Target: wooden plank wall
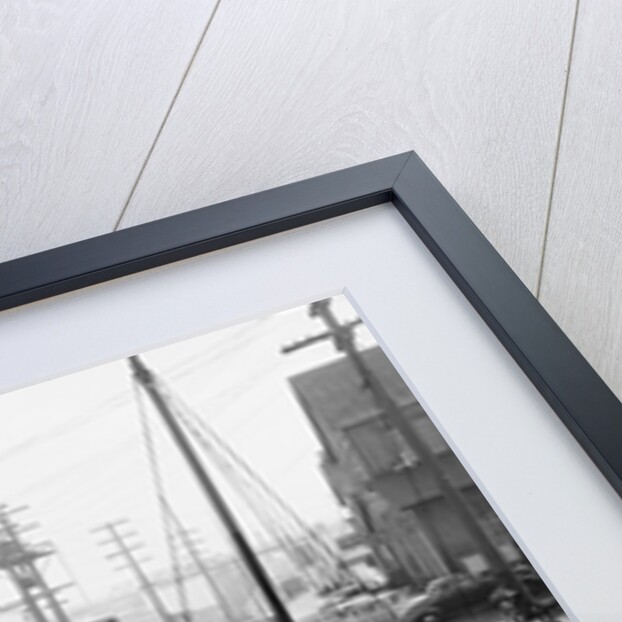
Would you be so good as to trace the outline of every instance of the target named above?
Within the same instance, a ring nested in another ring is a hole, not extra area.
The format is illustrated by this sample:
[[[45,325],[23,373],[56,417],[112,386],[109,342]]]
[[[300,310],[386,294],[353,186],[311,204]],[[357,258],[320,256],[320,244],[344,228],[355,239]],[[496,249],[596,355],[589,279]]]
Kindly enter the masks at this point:
[[[0,1],[0,261],[113,230],[192,57],[214,6],[214,0],[182,0],[183,10],[166,0],[126,0],[119,2],[56,0],[48,2]]]
[[[622,4],[614,0],[580,3],[566,106],[543,264],[540,300],[617,394],[622,399],[622,124],[620,114],[622,103]]]
[[[0,261],[409,149],[416,150],[622,398],[622,211],[618,206],[622,182],[622,131],[618,118],[622,98],[621,5],[614,0],[590,3],[577,0],[418,0],[287,0],[182,0],[178,3],[131,0],[123,3],[69,2],[27,3],[9,0],[0,10]]]

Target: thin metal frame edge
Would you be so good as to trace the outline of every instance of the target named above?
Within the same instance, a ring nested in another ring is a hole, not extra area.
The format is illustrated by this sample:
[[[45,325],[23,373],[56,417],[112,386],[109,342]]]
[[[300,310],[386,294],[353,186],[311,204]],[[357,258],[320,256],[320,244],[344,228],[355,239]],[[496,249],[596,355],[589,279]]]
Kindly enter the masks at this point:
[[[93,285],[387,202],[392,202],[408,223],[620,496],[622,489],[622,404],[424,163],[414,152],[408,152],[264,191],[13,260],[0,264],[0,311],[6,310]]]

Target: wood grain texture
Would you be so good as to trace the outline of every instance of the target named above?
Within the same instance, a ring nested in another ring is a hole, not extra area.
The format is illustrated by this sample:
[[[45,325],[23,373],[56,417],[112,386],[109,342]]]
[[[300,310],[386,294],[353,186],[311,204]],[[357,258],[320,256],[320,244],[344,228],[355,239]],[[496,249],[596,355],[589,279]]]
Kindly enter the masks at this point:
[[[515,2],[492,0],[481,2],[382,0],[257,1],[223,0],[121,224],[127,226],[414,148],[530,287],[534,285],[538,270],[574,9],[573,0]]]
[[[622,48],[619,43],[622,30],[622,5],[614,0],[597,2],[582,2],[579,11],[558,165],[543,267],[540,300],[618,396],[622,399],[622,126],[620,120],[622,105]]]
[[[0,261],[112,230],[150,148],[214,6],[214,0],[183,0],[174,3],[163,0],[129,0],[124,2],[85,0],[78,2],[58,0],[51,1],[9,0],[0,3]]]

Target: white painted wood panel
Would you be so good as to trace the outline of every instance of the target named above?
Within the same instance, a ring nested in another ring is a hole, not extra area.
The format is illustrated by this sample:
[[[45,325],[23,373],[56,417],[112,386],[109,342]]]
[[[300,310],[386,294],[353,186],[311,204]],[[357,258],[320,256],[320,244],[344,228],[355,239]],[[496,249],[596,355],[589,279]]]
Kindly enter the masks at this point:
[[[541,294],[543,304],[617,394],[622,399],[622,126],[620,116],[622,105],[622,4],[613,0],[597,2],[581,2],[568,90],[568,95],[548,237],[544,261]]]
[[[119,216],[209,18],[215,0],[127,0],[119,3],[113,0],[59,0],[44,2],[9,0],[0,3],[0,261],[112,230]]]
[[[364,0],[291,0],[284,3],[278,0],[223,0],[121,224],[127,226],[414,148],[422,157],[530,287],[536,282],[574,12],[573,0],[536,1]]]

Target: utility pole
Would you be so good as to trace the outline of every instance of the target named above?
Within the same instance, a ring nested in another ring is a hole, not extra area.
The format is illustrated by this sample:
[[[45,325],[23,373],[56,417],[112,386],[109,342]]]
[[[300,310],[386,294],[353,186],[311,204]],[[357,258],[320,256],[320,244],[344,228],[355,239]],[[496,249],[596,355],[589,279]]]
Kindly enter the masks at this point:
[[[7,573],[27,609],[31,614],[36,622],[47,622],[46,617],[28,588],[24,579],[19,573],[15,565],[12,564],[2,567]],[[9,545],[13,550],[12,552],[17,555],[20,559],[24,559],[24,551],[18,546],[10,546],[15,544],[11,542],[2,542],[3,558]]]
[[[171,618],[165,605],[156,589],[142,568],[141,563],[134,554],[135,551],[143,547],[141,544],[129,544],[127,540],[131,537],[135,535],[135,532],[127,532],[121,533],[119,528],[122,524],[126,524],[129,521],[123,520],[113,522],[109,522],[101,527],[91,530],[94,532],[107,532],[111,537],[107,540],[100,542],[101,545],[113,545],[116,550],[111,553],[106,555],[107,560],[122,557],[128,565],[117,570],[129,568],[134,574],[141,588],[156,612],[163,622],[171,622]]]
[[[355,344],[352,325],[340,324],[330,307],[330,298],[310,304],[310,317],[318,317],[327,328],[326,332],[282,348],[282,353],[288,353],[321,341],[330,340],[337,350],[344,353],[370,391],[379,409],[387,418],[390,424],[399,432],[411,449],[424,463],[444,497],[469,531],[470,535],[484,553],[493,567],[497,569],[521,594],[530,598],[530,594],[523,584],[516,577],[508,564],[491,541],[468,504],[440,466],[434,453],[419,437],[410,423],[404,416],[402,410],[366,362]],[[434,533],[429,533],[433,540],[437,540]]]
[[[38,602],[38,598],[43,598],[51,610],[58,622],[70,622],[59,601],[56,597],[56,592],[64,587],[50,588],[36,565],[36,561],[54,554],[53,548],[39,548],[27,545],[22,540],[19,533],[25,530],[14,524],[9,515],[27,509],[23,507],[11,509],[4,505],[0,505],[0,569],[6,571],[21,597],[23,602],[31,613],[36,622],[48,622],[42,608]]]
[[[181,541],[200,573],[206,581],[220,608],[228,622],[236,622],[236,617],[226,598],[201,557],[191,536],[178,517],[167,502],[164,507],[176,528]]]
[[[208,500],[220,518],[241,557],[266,599],[279,622],[295,622],[277,593],[265,569],[247,541],[237,520],[228,506],[224,498],[216,486],[165,399],[158,389],[154,375],[137,356],[132,356],[128,360],[135,377],[152,401],[179,450],[189,466]]]

